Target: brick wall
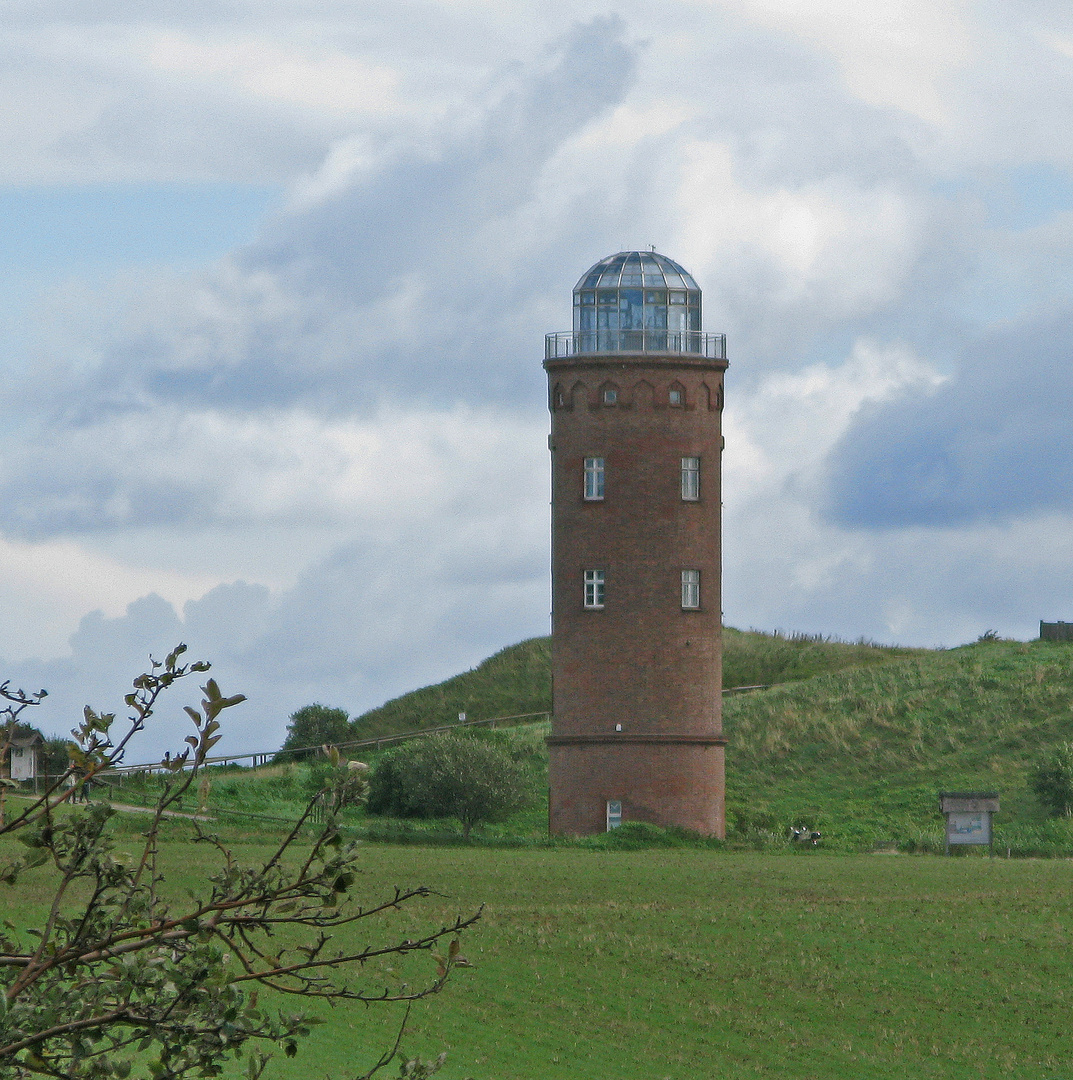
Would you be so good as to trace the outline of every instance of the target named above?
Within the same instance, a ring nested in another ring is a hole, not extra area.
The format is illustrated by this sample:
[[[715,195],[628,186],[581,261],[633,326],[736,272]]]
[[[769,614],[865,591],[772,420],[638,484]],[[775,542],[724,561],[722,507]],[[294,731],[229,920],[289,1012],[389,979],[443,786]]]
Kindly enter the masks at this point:
[[[723,834],[723,757],[721,733],[720,460],[724,361],[615,355],[548,361],[552,429],[553,489],[553,644],[554,722],[551,740],[551,830],[575,833],[603,830],[606,799],[622,800],[624,818],[680,825],[706,833]],[[604,458],[605,489],[603,501],[585,501],[583,485],[584,458]],[[584,571],[594,569],[606,572],[604,610],[584,609]],[[681,499],[681,458],[701,459],[700,498],[694,502]],[[681,609],[681,571],[700,570],[700,609]],[[617,393],[614,405],[604,404],[604,389]],[[681,407],[669,404],[672,388],[681,395]]]

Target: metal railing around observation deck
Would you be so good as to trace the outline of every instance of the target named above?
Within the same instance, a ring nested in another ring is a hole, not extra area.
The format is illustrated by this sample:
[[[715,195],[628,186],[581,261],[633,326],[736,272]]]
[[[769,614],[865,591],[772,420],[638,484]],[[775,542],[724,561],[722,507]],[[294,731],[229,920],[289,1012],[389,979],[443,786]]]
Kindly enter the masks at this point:
[[[710,359],[726,360],[726,335],[695,331],[642,330],[605,330],[550,333],[546,335],[545,359],[565,358],[581,354],[627,353],[683,354]]]

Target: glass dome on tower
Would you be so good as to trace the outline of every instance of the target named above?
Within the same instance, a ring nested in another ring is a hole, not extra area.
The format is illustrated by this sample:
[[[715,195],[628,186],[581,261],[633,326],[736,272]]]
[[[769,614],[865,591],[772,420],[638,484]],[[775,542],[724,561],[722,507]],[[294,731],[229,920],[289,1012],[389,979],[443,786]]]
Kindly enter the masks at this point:
[[[626,251],[607,257],[596,264],[581,277],[573,292],[575,348],[577,352],[655,351],[701,352],[701,292],[692,276],[673,260],[654,251]]]

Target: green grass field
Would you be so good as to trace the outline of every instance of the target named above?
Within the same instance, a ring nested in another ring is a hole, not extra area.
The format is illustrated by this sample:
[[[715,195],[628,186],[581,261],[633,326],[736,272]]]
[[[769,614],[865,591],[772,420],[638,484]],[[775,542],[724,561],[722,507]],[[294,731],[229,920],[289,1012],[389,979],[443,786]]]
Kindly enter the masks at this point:
[[[426,883],[438,890],[418,911],[386,917],[379,928],[404,936],[485,904],[484,918],[464,939],[463,952],[476,967],[458,972],[443,995],[417,1006],[404,1047],[427,1057],[448,1050],[444,1080],[661,1080],[729,1080],[774,1076],[784,1080],[990,1080],[1058,1080],[1073,1076],[1073,864],[1063,861],[868,855],[835,857],[814,851],[780,855],[692,850],[625,852],[402,847],[366,845],[361,895],[371,897],[385,885]],[[279,1056],[270,1075],[287,1080],[346,1077],[365,1069],[391,1038],[397,1011],[336,1007],[291,1062]],[[183,843],[184,823],[173,823],[165,849],[169,886],[177,893],[204,880],[206,849]],[[264,846],[234,833],[242,858],[253,858]],[[19,896],[0,896],[7,913],[20,909]],[[373,971],[373,980],[388,982],[407,973]],[[416,973],[433,964],[422,955]]]
[[[1073,1080],[1073,819],[1047,819],[1029,789],[1032,766],[1056,742],[1073,739],[1073,646],[991,641],[946,651],[885,649],[869,644],[727,631],[727,681],[772,688],[725,699],[729,836],[724,844],[635,827],[580,841],[546,838],[544,723],[473,734],[508,744],[533,767],[535,803],[508,823],[480,830],[473,845],[462,845],[455,822],[395,822],[346,811],[348,833],[409,843],[364,843],[361,897],[371,899],[389,886],[427,884],[437,891],[416,909],[383,917],[373,932],[408,937],[484,905],[484,916],[462,945],[475,968],[459,971],[445,993],[416,1007],[403,1048],[426,1057],[449,1051],[443,1080],[735,1080],[747,1077],[816,1080],[891,1078]],[[546,694],[546,638],[506,649],[473,671],[387,704],[376,721],[384,732],[442,723],[444,711],[466,708],[474,717],[536,710]],[[277,764],[260,770],[212,769],[207,804],[242,859],[256,858],[312,791],[310,766]],[[293,1062],[279,1057],[271,1074],[284,1080],[342,1079],[361,1073],[393,1039],[398,1010],[332,1009]],[[996,853],[1061,858],[989,858],[981,850],[934,858],[943,841],[935,795],[941,789],[995,789],[1003,800],[996,828]],[[169,821],[163,855],[169,886],[177,896],[207,880],[209,849],[188,844],[189,821]],[[0,914],[30,926],[45,897],[39,870],[0,891]],[[375,985],[420,980],[434,964],[423,955],[404,967],[367,972]],[[794,850],[785,839],[790,823],[821,828],[824,847]],[[128,782],[112,794],[132,802],[151,797],[157,782]],[[144,827],[144,817],[121,813],[119,839]]]

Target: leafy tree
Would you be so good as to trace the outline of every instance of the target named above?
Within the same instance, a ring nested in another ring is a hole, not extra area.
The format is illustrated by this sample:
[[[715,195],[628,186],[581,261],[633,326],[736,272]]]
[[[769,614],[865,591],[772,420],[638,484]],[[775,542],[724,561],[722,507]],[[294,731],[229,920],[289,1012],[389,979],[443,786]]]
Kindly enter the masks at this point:
[[[502,821],[529,801],[529,777],[525,767],[499,746],[464,735],[448,732],[424,737],[405,743],[384,755],[373,770],[367,806],[369,812],[400,817],[455,817],[461,821],[466,839],[476,823]]]
[[[1073,816],[1073,743],[1064,742],[1057,745],[1036,767],[1032,780],[1032,787],[1041,804],[1054,816]]]
[[[49,776],[56,776],[64,773],[69,765],[68,750],[68,740],[57,736],[44,738],[41,755],[42,771]]]
[[[353,739],[353,727],[345,710],[315,703],[301,707],[291,714],[287,737],[281,749],[286,752],[284,759],[290,761],[307,759],[314,756],[322,746],[341,744]]]
[[[68,746],[69,768],[0,827],[21,841],[24,853],[0,867],[0,887],[15,885],[29,869],[48,870],[52,883],[42,920],[18,919],[16,906],[0,899],[10,919],[0,929],[0,1076],[108,1080],[137,1073],[158,1080],[220,1075],[227,1057],[244,1057],[249,1080],[263,1076],[273,1044],[292,1057],[314,1020],[297,1011],[269,1007],[257,994],[274,999],[411,1003],[441,989],[453,968],[464,964],[457,936],[479,916],[459,917],[450,925],[415,931],[407,920],[405,936],[383,939],[382,918],[428,894],[429,888],[394,889],[362,905],[349,899],[357,874],[357,849],[344,843],[335,823],[339,800],[332,787],[317,795],[272,853],[257,865],[241,865],[223,842],[196,827],[195,841],[217,852],[217,868],[200,892],[179,903],[165,898],[159,861],[161,822],[196,780],[219,735],[221,713],[243,701],[241,694],[225,698],[212,678],[205,683],[200,709],[185,708],[195,728],[182,752],[161,762],[165,782],[140,844],[130,856],[115,851],[109,828],[114,811],[107,805],[71,806],[76,790],[122,759],[130,740],[145,727],[163,690],[209,665],[181,662],[184,645],[137,679],[125,702],[130,712],[124,733],[113,715],[87,709]],[[357,978],[367,962],[429,953],[444,943],[429,974],[392,987],[367,987]],[[21,714],[41,698],[0,686],[0,742],[8,741]],[[374,935],[357,949],[342,950],[332,944],[332,929],[358,923]],[[441,1062],[402,1061],[402,1075],[429,1076]],[[398,1040],[373,1066],[366,1078],[398,1056]],[[315,806],[326,822],[304,840]]]

